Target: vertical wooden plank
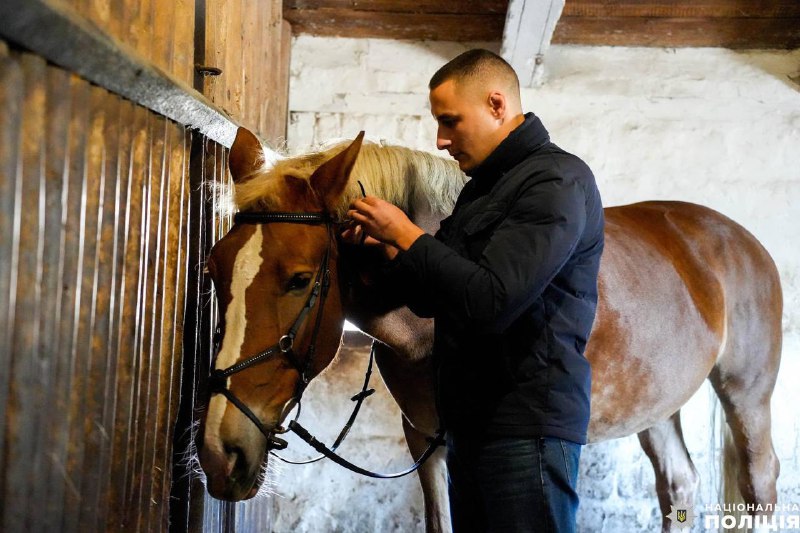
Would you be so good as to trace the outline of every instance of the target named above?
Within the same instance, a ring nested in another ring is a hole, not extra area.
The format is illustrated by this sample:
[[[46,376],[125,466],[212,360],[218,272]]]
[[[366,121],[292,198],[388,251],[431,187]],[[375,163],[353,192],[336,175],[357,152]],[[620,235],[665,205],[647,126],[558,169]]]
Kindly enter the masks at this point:
[[[153,199],[154,161],[158,159],[156,143],[154,137],[158,131],[157,119],[148,113],[146,120],[146,133],[143,140],[146,148],[143,160],[137,160],[137,171],[142,173],[142,214],[139,231],[140,244],[138,260],[139,284],[137,291],[136,327],[139,340],[135,355],[135,365],[133,377],[133,413],[132,446],[130,451],[132,462],[131,488],[129,496],[129,527],[134,531],[141,531],[148,520],[143,514],[149,493],[149,479],[145,479],[146,448],[149,437],[147,428],[150,360],[152,354],[150,332],[152,316],[153,259],[155,244],[151,236],[151,227],[153,219],[152,205]]]
[[[101,180],[97,178],[96,169],[91,165],[102,158],[98,152],[102,147],[98,124],[102,123],[103,118],[97,107],[101,94],[98,89],[91,89],[88,102],[89,118],[82,126],[87,129],[83,144],[74,147],[73,157],[77,159],[74,178],[80,185],[78,196],[80,201],[77,234],[78,239],[67,253],[77,255],[77,274],[72,345],[73,355],[72,375],[68,414],[69,418],[69,434],[67,464],[67,474],[72,481],[75,491],[68,491],[65,505],[64,530],[75,531],[79,529],[81,509],[85,491],[92,491],[84,483],[85,435],[87,431],[87,389],[91,386],[90,369],[90,357],[95,315],[95,296],[96,284],[94,259],[97,247],[97,217]]]
[[[81,497],[70,464],[70,439],[73,420],[70,415],[72,407],[73,375],[77,353],[77,314],[80,307],[81,284],[80,261],[83,200],[83,154],[86,143],[86,124],[89,120],[89,105],[90,85],[74,76],[69,76],[69,86],[59,89],[68,95],[71,103],[71,112],[68,123],[68,133],[65,142],[65,163],[62,184],[59,253],[61,258],[60,295],[58,333],[58,361],[55,369],[53,410],[57,415],[49,431],[52,436],[53,444],[49,454],[54,474],[43,513],[47,522],[46,530],[67,530],[66,525],[72,522],[68,515],[76,511],[74,503]]]
[[[285,19],[281,23],[280,60],[277,72],[279,79],[277,90],[276,122],[273,131],[273,136],[286,140],[288,124],[288,108],[290,75],[291,49],[291,25]]]
[[[0,140],[0,332],[0,434],[0,489],[6,494],[13,490],[11,474],[13,466],[9,464],[13,439],[16,433],[14,426],[16,412],[9,404],[9,390],[11,386],[14,325],[15,321],[18,268],[18,231],[21,213],[19,202],[21,198],[21,182],[18,173],[21,162],[21,128],[25,90],[23,71],[15,57],[0,57]],[[3,519],[0,528],[10,532],[19,521],[12,508],[13,498],[0,498],[0,515]]]
[[[42,400],[39,342],[39,317],[41,309],[41,291],[43,232],[44,170],[43,165],[44,139],[44,113],[46,97],[46,66],[43,59],[24,53],[20,58],[24,79],[25,96],[21,125],[21,165],[16,168],[16,204],[15,224],[16,250],[12,250],[12,261],[16,260],[17,273],[16,282],[10,289],[16,293],[12,337],[10,379],[6,417],[8,425],[6,435],[7,443],[5,452],[7,456],[5,493],[6,501],[6,521],[12,524],[11,530],[29,528],[28,518],[34,504],[32,500],[33,485],[30,481],[36,450],[36,432]]]
[[[127,122],[121,122],[129,113],[130,103],[108,93],[107,98],[111,111],[106,122],[106,167],[107,183],[104,213],[103,238],[106,259],[110,265],[110,277],[107,281],[107,289],[110,295],[106,313],[108,326],[104,337],[99,337],[105,348],[103,387],[99,426],[105,429],[99,469],[101,484],[99,492],[99,512],[95,522],[98,530],[104,529],[116,502],[110,500],[111,486],[117,482],[112,475],[112,457],[114,453],[115,433],[117,429],[115,418],[116,408],[116,380],[118,361],[118,345],[122,295],[120,291],[124,256],[124,237],[121,232],[126,215],[123,202],[127,189],[127,156],[120,149],[121,144],[128,142]]]
[[[113,465],[115,474],[110,499],[115,511],[109,516],[108,530],[132,530],[138,502],[134,497],[136,484],[135,465],[135,441],[138,429],[137,413],[136,408],[139,360],[141,341],[139,322],[141,299],[142,271],[140,267],[143,219],[144,215],[145,165],[148,159],[148,114],[144,109],[130,105],[128,113],[131,122],[125,122],[127,134],[120,143],[121,159],[127,165],[123,168],[127,185],[123,209],[125,214],[122,230],[124,250],[120,283],[120,306],[116,384],[116,403]]]
[[[174,35],[176,20],[175,11],[176,5],[175,1],[163,2],[154,1],[151,6],[152,10],[152,26],[150,30],[152,42],[151,57],[151,61],[158,67],[165,72],[170,72],[172,66],[172,62]]]
[[[215,104],[230,114],[230,107],[224,98],[228,75],[225,54],[227,39],[227,31],[229,27],[229,13],[228,4],[223,0],[206,0],[206,12],[205,21],[206,27],[205,65],[212,66],[222,69],[222,75],[205,77],[203,94]]]
[[[153,428],[150,442],[148,446],[151,453],[147,463],[152,481],[150,487],[148,532],[160,528],[160,522],[165,501],[162,496],[163,486],[163,454],[168,445],[166,422],[169,385],[168,381],[171,377],[171,341],[165,346],[165,340],[172,333],[171,324],[167,322],[171,314],[175,288],[171,283],[170,267],[172,251],[169,237],[170,233],[169,220],[173,206],[179,199],[173,197],[172,190],[174,177],[171,172],[171,158],[174,139],[172,134],[176,126],[164,120],[161,135],[164,149],[161,158],[161,171],[159,181],[157,241],[155,305],[158,309],[153,321],[153,348],[154,352],[152,381],[153,387],[150,396],[153,408],[150,415],[149,425]]]
[[[181,278],[184,255],[183,228],[185,222],[182,218],[184,203],[184,184],[186,180],[186,142],[183,129],[171,124],[169,130],[168,193],[169,202],[165,222],[166,247],[164,277],[165,295],[164,306],[161,313],[163,326],[161,341],[161,362],[160,382],[161,399],[159,406],[159,425],[157,433],[160,437],[155,464],[159,475],[154,486],[152,499],[162,502],[159,529],[165,529],[168,523],[168,511],[166,503],[169,499],[170,461],[173,433],[178,400],[177,396],[179,388],[181,355],[179,340],[182,334],[183,297],[186,280]]]
[[[153,52],[153,38],[152,34],[153,24],[153,9],[152,5],[155,0],[124,0],[125,5],[124,10],[130,14],[130,25],[128,42],[139,54],[143,58],[152,60]]]
[[[190,232],[191,227],[190,222],[191,213],[190,208],[191,182],[190,172],[191,154],[193,143],[192,133],[184,128],[181,138],[182,148],[180,155],[180,162],[182,176],[179,193],[181,204],[178,219],[179,256],[176,261],[177,266],[174,282],[179,289],[173,319],[176,333],[173,339],[172,349],[174,356],[171,392],[169,425],[171,433],[171,443],[175,442],[176,431],[183,428],[178,423],[180,412],[181,395],[184,360],[187,356],[183,349],[183,339],[187,332],[184,319],[187,307],[187,295],[188,285],[191,279],[200,277],[200,272],[193,272],[189,270],[189,256],[191,239],[196,239],[200,236]],[[168,462],[169,485],[165,493],[165,497],[169,497],[172,505],[171,491],[174,480],[172,476],[172,462]],[[175,455],[174,445],[166,459],[171,460]],[[189,357],[190,365],[193,358]]]
[[[51,66],[47,68],[46,133],[44,224],[44,239],[42,285],[42,313],[39,351],[45,365],[42,372],[44,405],[36,439],[39,446],[36,455],[33,478],[36,484],[32,499],[45,509],[32,515],[30,530],[37,531],[54,530],[58,527],[64,487],[62,472],[64,458],[58,453],[64,448],[65,434],[59,431],[65,410],[62,393],[69,357],[61,342],[62,304],[63,300],[62,283],[65,263],[64,254],[65,195],[67,191],[68,159],[70,117],[72,112],[70,76],[64,71]]]
[[[280,124],[280,109],[282,96],[281,91],[280,72],[283,55],[282,43],[281,7],[272,2],[272,16],[266,37],[270,41],[266,44],[270,48],[269,66],[270,75],[264,86],[265,98],[269,104],[267,111],[267,125],[263,135],[270,142],[275,143],[277,137],[282,135],[283,128]]]
[[[173,75],[188,86],[192,86],[194,77],[194,67],[196,63],[194,41],[195,0],[175,0],[175,17],[173,30],[173,47],[170,70]]]
[[[203,514],[206,489],[194,471],[194,467],[188,455],[194,452],[192,444],[196,412],[201,396],[198,386],[201,378],[207,375],[206,355],[209,348],[203,338],[211,329],[210,321],[204,318],[204,312],[210,300],[210,282],[203,268],[210,243],[209,234],[211,218],[205,207],[208,190],[206,181],[213,155],[206,152],[209,145],[204,137],[197,135],[187,135],[187,141],[190,145],[188,165],[188,181],[185,192],[186,209],[183,215],[186,259],[180,263],[186,265],[184,303],[180,307],[180,319],[183,325],[183,338],[176,338],[176,351],[180,350],[183,355],[180,385],[180,402],[174,438],[172,494],[170,514],[171,524],[175,531],[203,531]]]
[[[112,16],[113,5],[111,0],[87,0],[85,5],[81,6],[80,13],[93,22],[100,28],[111,36],[124,41],[124,37],[117,17]]]
[[[244,50],[243,41],[243,0],[232,0],[227,3],[227,8],[229,12],[225,50],[225,68],[227,72],[225,83],[225,92],[224,96],[228,111],[237,119],[241,119],[243,115],[242,101],[243,97],[242,74]]]
[[[257,39],[257,48],[254,52],[256,69],[253,76],[257,79],[258,90],[253,103],[257,106],[254,123],[258,135],[265,137],[267,130],[268,89],[271,73],[269,72],[270,26],[273,17],[272,12],[276,7],[276,3],[271,0],[260,0],[258,9],[260,17]]]
[[[114,26],[113,35],[120,41],[130,45],[131,13],[129,9],[127,9],[126,0],[110,0],[111,5],[110,9]]]
[[[124,403],[130,391],[130,370],[132,362],[133,329],[129,321],[135,302],[135,273],[128,271],[129,228],[131,215],[130,203],[134,179],[131,175],[131,158],[134,124],[134,110],[131,102],[121,101],[115,125],[119,132],[116,161],[117,190],[115,202],[114,262],[116,269],[114,280],[116,326],[109,340],[109,352],[113,365],[108,374],[110,381],[107,408],[113,421],[113,433],[111,439],[107,471],[109,483],[105,491],[104,499],[108,508],[104,530],[120,530],[125,528],[125,507],[128,503],[124,499],[126,463],[128,459],[125,453],[129,434],[130,412],[130,403]]]
[[[241,111],[240,120],[254,128],[258,128],[258,102],[261,91],[260,77],[257,64],[263,41],[261,37],[265,30],[261,25],[260,14],[264,6],[262,1],[243,0],[242,5],[242,61],[240,69],[242,92],[240,106]]]
[[[131,326],[135,331],[132,357],[130,402],[131,408],[131,423],[129,431],[129,444],[127,453],[130,469],[126,477],[127,490],[125,500],[128,504],[127,510],[126,527],[135,531],[139,529],[143,487],[141,472],[146,414],[146,405],[143,398],[146,394],[145,380],[148,349],[146,336],[147,326],[147,312],[145,308],[148,296],[149,262],[147,256],[150,246],[148,228],[150,217],[151,174],[152,168],[150,163],[152,146],[151,137],[153,119],[151,114],[138,107],[136,112],[142,116],[139,121],[140,127],[136,132],[136,140],[134,151],[133,173],[137,177],[138,197],[141,213],[137,220],[137,227],[130,230],[137,237],[136,254],[132,256],[132,270],[137,273],[136,304]]]
[[[107,182],[105,171],[105,124],[107,116],[104,103],[107,93],[102,89],[93,86],[91,93],[91,121],[86,155],[87,207],[85,214],[85,238],[88,245],[85,250],[83,266],[85,290],[82,295],[82,326],[81,337],[83,344],[79,354],[83,385],[78,393],[82,416],[75,428],[75,438],[82,440],[81,458],[76,458],[81,470],[81,494],[77,526],[81,531],[96,529],[94,521],[98,511],[97,506],[100,482],[98,468],[98,460],[102,444],[102,428],[97,427],[101,406],[104,380],[102,360],[104,347],[97,334],[98,330],[105,327],[104,315],[108,305],[108,291],[104,284],[109,268],[107,261],[100,261],[105,248],[103,241],[103,212]]]
[[[169,123],[161,117],[154,117],[151,132],[150,186],[148,224],[147,230],[148,244],[146,255],[148,270],[142,321],[145,325],[143,352],[144,360],[141,373],[144,409],[142,423],[144,427],[142,443],[143,451],[140,465],[141,487],[140,503],[141,521],[140,529],[148,531],[156,503],[151,498],[154,475],[152,468],[155,458],[156,424],[159,398],[158,394],[159,352],[160,347],[159,328],[160,319],[159,315],[164,289],[162,282],[163,268],[161,258],[164,245],[163,232],[163,219],[166,194],[164,179],[166,160],[166,129]]]
[[[106,94],[108,113],[106,127],[105,173],[106,179],[104,206],[102,212],[102,233],[103,251],[99,254],[101,263],[108,263],[108,271],[99,284],[102,290],[108,291],[108,303],[100,320],[106,326],[96,328],[95,336],[102,344],[103,350],[100,362],[103,366],[101,378],[102,395],[99,399],[97,412],[98,420],[96,426],[102,430],[102,438],[99,457],[98,474],[100,482],[98,489],[98,513],[93,522],[97,529],[104,529],[111,506],[108,500],[111,469],[110,462],[113,450],[115,426],[114,419],[116,394],[114,389],[117,363],[116,350],[117,330],[119,322],[118,310],[120,265],[119,234],[120,221],[124,215],[120,208],[119,202],[124,183],[120,174],[119,146],[122,136],[119,118],[127,106],[122,100],[112,94]]]
[[[213,499],[205,492],[204,527],[205,531],[214,531],[227,532],[233,530],[235,519],[235,504]],[[209,214],[209,226],[206,233],[206,237],[212,245],[222,236],[229,226],[230,221],[218,216],[217,195],[209,194],[206,199],[205,208]],[[227,170],[227,149],[217,144],[211,143],[210,150],[211,156],[208,162],[209,169],[207,179],[217,183],[226,183]],[[217,323],[218,318],[216,302],[212,292],[209,306],[204,311],[203,320],[207,320],[212,325]],[[203,373],[200,381],[205,385],[210,367],[210,350],[201,351]],[[212,338],[214,328],[209,328],[203,341],[205,346],[209,347],[213,346]],[[200,397],[205,397],[206,391],[201,386]]]
[[[116,195],[116,147],[118,136],[115,120],[118,112],[119,98],[97,87],[92,94],[92,106],[95,118],[91,126],[89,153],[89,179],[98,181],[97,188],[96,211],[87,212],[87,220],[93,219],[92,227],[96,244],[93,255],[87,257],[87,265],[93,270],[92,303],[92,319],[89,343],[87,375],[86,406],[84,424],[84,487],[82,494],[79,526],[81,530],[97,530],[105,521],[105,508],[100,499],[105,490],[107,481],[104,475],[107,461],[109,444],[113,431],[108,422],[106,403],[110,361],[108,340],[113,328],[114,317],[112,313],[114,299],[113,288],[114,264],[113,258],[114,226],[114,199]]]

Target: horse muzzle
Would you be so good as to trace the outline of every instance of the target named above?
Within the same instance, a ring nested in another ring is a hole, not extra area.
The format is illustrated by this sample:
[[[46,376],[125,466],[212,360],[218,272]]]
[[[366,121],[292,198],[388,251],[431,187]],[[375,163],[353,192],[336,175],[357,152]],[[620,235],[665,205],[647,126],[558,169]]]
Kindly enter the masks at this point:
[[[254,460],[241,448],[234,446],[224,446],[221,451],[208,446],[204,446],[200,451],[199,456],[201,467],[206,475],[208,492],[213,497],[221,500],[232,501],[238,501],[251,498],[258,492],[260,473],[266,465],[259,460]]]

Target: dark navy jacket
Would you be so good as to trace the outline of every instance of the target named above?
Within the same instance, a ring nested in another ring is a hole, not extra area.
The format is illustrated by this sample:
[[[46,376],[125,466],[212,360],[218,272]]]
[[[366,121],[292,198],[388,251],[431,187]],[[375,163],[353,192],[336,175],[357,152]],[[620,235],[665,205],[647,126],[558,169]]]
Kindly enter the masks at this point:
[[[553,144],[540,120],[529,112],[524,123],[512,132],[479,167],[473,170],[451,216],[443,220],[436,236],[424,235],[391,263],[387,272],[412,310],[423,316],[435,316],[434,360],[437,373],[439,411],[447,430],[477,436],[557,437],[585,444],[590,409],[591,367],[583,355],[597,307],[597,277],[603,245],[603,210],[593,174],[584,162]]]

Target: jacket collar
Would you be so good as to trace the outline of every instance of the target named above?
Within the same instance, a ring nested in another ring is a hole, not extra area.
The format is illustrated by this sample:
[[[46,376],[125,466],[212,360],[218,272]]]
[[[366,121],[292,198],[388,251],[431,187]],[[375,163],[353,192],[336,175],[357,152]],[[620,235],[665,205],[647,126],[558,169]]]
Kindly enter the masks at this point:
[[[532,113],[526,113],[524,122],[512,131],[508,135],[482,163],[466,174],[475,180],[486,182],[493,182],[524,159],[531,153],[549,141],[549,135],[539,118]]]

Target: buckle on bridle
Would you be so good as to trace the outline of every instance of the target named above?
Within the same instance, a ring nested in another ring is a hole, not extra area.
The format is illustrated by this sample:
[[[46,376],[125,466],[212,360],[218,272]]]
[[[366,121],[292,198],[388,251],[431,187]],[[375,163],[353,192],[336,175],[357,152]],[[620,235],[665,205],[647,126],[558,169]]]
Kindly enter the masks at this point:
[[[296,406],[297,408],[297,412],[295,416],[292,420],[296,420],[299,418],[302,407],[300,401],[299,396],[295,395],[285,403],[280,413],[279,420],[285,419]],[[288,422],[286,425],[277,425],[272,430],[272,434],[282,434],[286,433],[290,430]]]
[[[209,377],[208,384],[208,389],[211,394],[216,394],[227,388],[227,377],[224,372],[218,369],[214,369],[211,373]]]
[[[275,434],[270,434],[268,441],[268,449],[273,450],[281,450],[286,449],[288,445],[287,441],[274,435]]]
[[[291,350],[293,346],[293,342],[294,338],[288,334],[281,337],[278,342],[278,346],[282,353],[286,353]]]

